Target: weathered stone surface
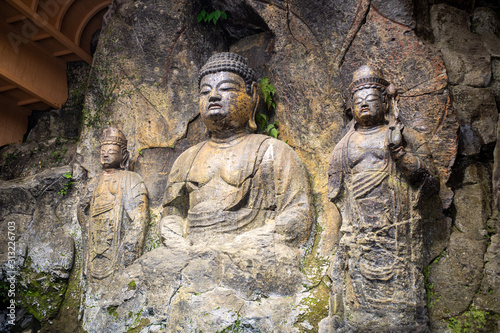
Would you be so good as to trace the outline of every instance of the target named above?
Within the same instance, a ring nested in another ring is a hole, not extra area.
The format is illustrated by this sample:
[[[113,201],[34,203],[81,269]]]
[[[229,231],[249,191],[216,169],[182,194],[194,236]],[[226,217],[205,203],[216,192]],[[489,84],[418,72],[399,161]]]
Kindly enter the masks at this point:
[[[493,80],[491,84],[491,89],[493,89],[497,103],[497,105],[500,105],[500,57],[498,58],[493,58],[492,61],[492,66]]]
[[[195,145],[208,138],[208,133],[200,117],[198,117],[188,125],[186,137],[178,141],[170,147],[164,148],[159,147],[155,148],[145,148],[141,150],[137,159],[130,168],[143,176],[146,186],[149,192],[149,196],[151,201],[151,206],[158,206],[162,202],[167,184],[168,175],[173,164],[183,151],[190,147]]]
[[[481,284],[484,263],[483,259],[487,244],[486,237],[478,240],[468,238],[467,235],[457,231],[453,231],[450,237],[450,241],[447,249],[431,266],[430,275],[428,279],[428,293],[430,297],[429,310],[433,318],[441,319],[456,316],[468,309]]]
[[[487,233],[487,227],[486,223],[491,214],[491,201],[489,197],[490,187],[486,179],[489,178],[484,166],[473,164],[466,168],[464,179],[464,186],[456,190],[454,201],[456,209],[455,227],[461,232],[464,237],[475,240],[483,240]]]
[[[485,263],[483,277],[479,291],[475,298],[475,303],[482,311],[491,311],[495,313],[500,313],[500,289],[497,287],[500,283],[500,235],[497,233],[491,237],[491,240],[484,258]]]
[[[473,300],[476,307],[478,297],[477,293],[485,294],[481,286],[489,269],[490,278],[492,266],[488,266],[488,271],[485,265],[485,254],[488,242],[488,219],[490,218],[492,201],[490,197],[491,189],[489,168],[485,165],[477,163],[471,163],[460,172],[462,187],[455,189],[455,201],[456,215],[453,229],[448,247],[434,262],[430,267],[427,283],[428,293],[430,300],[432,317],[434,321],[444,318],[454,317],[469,309]],[[482,297],[482,302],[488,302],[488,298]],[[489,251],[495,251],[495,245]]]
[[[37,142],[32,142],[21,144],[14,144],[3,147],[0,151],[0,166],[1,174],[0,178],[4,180],[9,180],[17,178],[21,178],[35,175],[48,169],[71,163],[74,159],[77,146],[74,138],[61,138],[53,137],[48,140]]]
[[[490,55],[484,46],[479,36],[469,31],[468,26],[468,13],[458,9],[449,5],[443,4],[438,4],[431,7],[431,23],[436,41],[436,45],[442,53],[449,77],[450,84],[461,84],[478,87],[486,87],[490,83],[491,77],[491,66]]]
[[[62,175],[74,172],[71,167],[66,166],[47,170],[34,176],[22,179],[15,182],[2,182],[0,188],[1,208],[0,224],[7,237],[8,226],[14,224],[16,254],[14,271],[17,271],[16,294],[19,298],[18,304],[34,315],[37,320],[45,323],[57,314],[60,306],[64,299],[70,273],[74,265],[75,251],[74,238],[69,234],[75,231],[74,210],[62,219],[58,214],[60,206],[72,207],[76,201],[73,189],[66,185],[70,180]],[[8,276],[5,272],[14,270],[5,262],[6,257],[2,256],[0,277],[4,283]],[[66,188],[66,195],[57,193]],[[77,171],[73,174],[77,179]],[[84,175],[80,174],[79,179]]]
[[[38,142],[58,137],[60,138],[74,139],[78,137],[80,130],[80,121],[81,111],[77,108],[63,108],[65,109],[53,110],[43,113],[41,118],[38,120],[37,124],[29,133],[27,137],[27,141]],[[63,126],[60,124],[66,124]]]
[[[492,8],[484,7],[475,8],[473,14],[471,18],[471,31],[483,35],[489,35],[487,34],[495,35],[499,33],[498,28],[497,17],[497,13]]]
[[[500,126],[497,126],[497,143],[495,147],[494,152],[494,157],[492,183],[493,188],[492,190],[492,194],[494,205],[497,211],[500,211],[500,144],[498,144],[498,140],[500,139]]]
[[[397,2],[397,7],[394,2],[389,1],[377,0],[372,0],[371,3],[372,8],[378,10],[382,15],[395,22],[403,25],[413,29],[416,24],[414,16],[414,5],[412,1],[406,0]]]
[[[472,26],[475,31],[480,34],[481,39],[491,55],[492,69],[492,81],[490,86],[493,90],[497,101],[497,105],[500,105],[500,23],[497,16],[497,12],[496,12],[490,8],[477,8],[474,12],[472,20]]]
[[[474,155],[480,153],[481,149],[484,145],[494,143],[496,140],[498,113],[494,95],[491,89],[487,88],[475,88],[461,85],[459,86],[452,86],[451,90],[453,95],[454,105],[457,112],[457,118],[461,126],[461,143],[459,153],[465,155]]]

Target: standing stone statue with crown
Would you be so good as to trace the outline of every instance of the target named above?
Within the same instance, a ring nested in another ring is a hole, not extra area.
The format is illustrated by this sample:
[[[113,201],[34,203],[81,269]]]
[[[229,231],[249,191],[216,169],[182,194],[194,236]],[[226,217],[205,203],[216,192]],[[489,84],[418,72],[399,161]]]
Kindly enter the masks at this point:
[[[422,215],[420,209],[422,201],[439,189],[429,149],[424,137],[414,130],[403,125],[399,120],[395,88],[386,81],[381,72],[363,65],[354,73],[352,83],[349,87],[354,120],[349,131],[335,147],[330,160],[328,186],[328,198],[339,206],[342,218],[340,245],[334,259],[331,272],[333,282],[330,306],[330,317],[321,324],[324,331],[335,332],[424,332],[428,330],[423,271]]]
[[[86,191],[79,204],[78,215],[84,235],[84,273],[87,279],[103,279],[128,266],[141,255],[149,219],[147,190],[141,176],[128,170],[129,156],[127,149],[127,140],[121,131],[113,127],[104,130],[101,146],[101,161],[104,171],[87,185]]]

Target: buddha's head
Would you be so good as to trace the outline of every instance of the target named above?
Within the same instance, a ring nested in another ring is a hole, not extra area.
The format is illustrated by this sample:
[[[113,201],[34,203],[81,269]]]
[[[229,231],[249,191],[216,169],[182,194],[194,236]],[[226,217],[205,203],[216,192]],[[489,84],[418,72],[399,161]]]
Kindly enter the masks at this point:
[[[110,127],[104,130],[102,139],[101,144],[101,164],[105,170],[114,169],[123,169],[128,170],[129,164],[129,153],[127,149],[127,140],[123,133],[119,130],[113,127]]]
[[[221,134],[238,132],[243,130],[256,131],[255,114],[258,106],[259,98],[255,73],[252,69],[248,67],[246,59],[239,55],[232,53],[218,53],[211,57],[200,71],[199,78],[199,107],[201,118],[211,133],[217,133]]]
[[[349,89],[351,95],[353,116],[356,123],[366,127],[380,125],[387,122],[388,103],[387,98],[387,88],[390,84],[384,79],[381,70],[373,69],[367,66],[361,66],[353,75],[353,82],[350,84]]]

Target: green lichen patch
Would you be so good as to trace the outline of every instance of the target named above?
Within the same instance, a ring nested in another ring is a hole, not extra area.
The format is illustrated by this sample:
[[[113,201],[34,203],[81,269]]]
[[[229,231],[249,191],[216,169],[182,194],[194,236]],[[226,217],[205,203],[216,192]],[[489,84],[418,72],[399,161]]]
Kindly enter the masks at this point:
[[[471,305],[466,311],[458,316],[447,318],[442,320],[447,324],[448,329],[453,333],[461,333],[484,332],[491,332],[495,331],[496,326],[500,316],[496,314],[486,311],[480,310],[473,305]]]
[[[300,332],[309,332],[313,333],[318,331],[318,323],[324,318],[328,316],[329,297],[330,289],[323,281],[318,286],[310,291],[310,296],[304,298],[300,301],[299,306],[302,310],[294,326],[299,328]]]
[[[55,278],[51,275],[46,273],[36,273],[24,268],[24,272],[21,275],[19,286],[19,300],[21,305],[38,320],[42,323],[42,325],[55,316],[58,312],[62,303],[67,287],[67,281],[63,279]]]
[[[136,290],[137,287],[136,284],[134,280],[133,280],[129,282],[128,286],[128,290]]]

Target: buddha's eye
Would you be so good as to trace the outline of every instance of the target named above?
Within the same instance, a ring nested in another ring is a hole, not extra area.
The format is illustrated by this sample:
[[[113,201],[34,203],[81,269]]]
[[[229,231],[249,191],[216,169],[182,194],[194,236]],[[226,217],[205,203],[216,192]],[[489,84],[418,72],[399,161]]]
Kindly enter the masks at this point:
[[[231,84],[224,84],[219,87],[219,90],[224,91],[236,91],[238,88],[238,86]]]
[[[210,89],[206,88],[202,88],[200,91],[200,95],[206,95],[210,93]]]
[[[358,98],[354,100],[354,104],[357,105],[362,104],[363,100],[364,99]]]
[[[367,102],[371,102],[378,101],[379,97],[376,95],[368,95],[366,99]]]

